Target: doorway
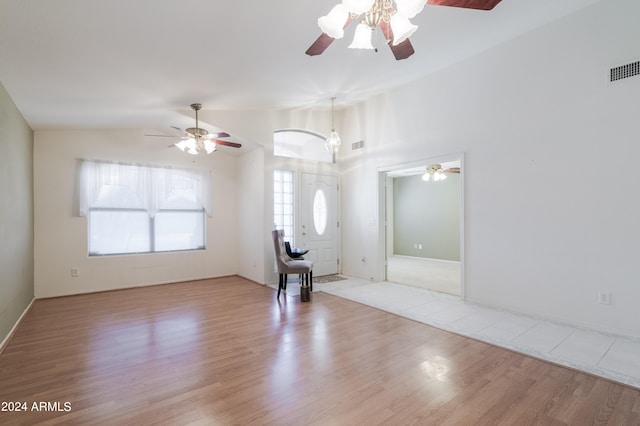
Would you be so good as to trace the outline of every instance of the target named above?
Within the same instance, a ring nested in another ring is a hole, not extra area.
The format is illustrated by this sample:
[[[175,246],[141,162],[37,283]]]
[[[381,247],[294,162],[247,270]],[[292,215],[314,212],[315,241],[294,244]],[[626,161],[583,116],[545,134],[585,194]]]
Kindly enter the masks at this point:
[[[382,273],[385,280],[454,295],[464,298],[463,219],[463,180],[462,155],[456,155],[451,157],[432,159],[398,165],[380,170],[380,184],[382,225],[384,266]],[[434,169],[443,172],[434,178]]]

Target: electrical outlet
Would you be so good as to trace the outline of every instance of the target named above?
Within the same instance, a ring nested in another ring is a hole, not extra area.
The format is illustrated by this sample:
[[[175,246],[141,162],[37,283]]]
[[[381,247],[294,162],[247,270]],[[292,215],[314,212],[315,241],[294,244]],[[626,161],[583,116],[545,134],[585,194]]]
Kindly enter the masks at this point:
[[[71,276],[74,277],[79,277],[80,275],[80,271],[78,267],[72,267],[71,270]]]
[[[601,304],[609,305],[610,303],[610,293],[608,292],[599,292],[598,295],[598,302]]]

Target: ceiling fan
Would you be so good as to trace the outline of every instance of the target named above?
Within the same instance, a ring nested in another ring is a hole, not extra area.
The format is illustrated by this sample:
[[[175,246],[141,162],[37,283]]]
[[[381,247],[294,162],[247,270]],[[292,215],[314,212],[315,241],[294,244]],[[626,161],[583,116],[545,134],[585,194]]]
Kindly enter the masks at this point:
[[[446,174],[452,173],[456,174],[460,174],[460,167],[452,167],[445,169],[443,169],[441,164],[432,164],[426,167],[426,171],[422,177],[422,180],[427,181],[439,181],[444,180],[447,178]]]
[[[170,147],[177,147],[181,150],[190,154],[195,155],[199,154],[199,152],[204,151],[209,154],[217,150],[217,145],[221,145],[236,148],[243,146],[239,143],[221,140],[220,138],[226,138],[231,136],[227,132],[210,133],[205,129],[199,127],[198,120],[198,112],[203,106],[199,103],[194,103],[190,105],[195,112],[195,127],[187,128],[183,130],[174,126],[170,126],[181,134],[180,136],[164,135],[145,135],[145,136],[181,138],[180,142],[170,145]]]
[[[329,14],[318,19],[318,24],[323,32],[317,40],[307,49],[306,54],[312,56],[319,55],[323,53],[335,39],[342,38],[345,29],[352,21],[363,18],[356,29],[353,43],[348,47],[352,48],[377,49],[372,46],[370,41],[372,33],[379,27],[396,60],[405,59],[416,53],[408,38],[418,27],[410,23],[409,19],[418,14],[426,4],[483,10],[491,10],[502,0],[342,0]]]

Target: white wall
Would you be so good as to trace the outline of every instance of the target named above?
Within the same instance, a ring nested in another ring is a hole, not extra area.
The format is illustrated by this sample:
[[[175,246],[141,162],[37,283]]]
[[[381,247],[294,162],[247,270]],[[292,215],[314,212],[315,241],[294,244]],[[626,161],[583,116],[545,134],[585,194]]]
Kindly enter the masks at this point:
[[[247,153],[238,160],[239,174],[238,184],[239,188],[238,199],[238,243],[239,247],[238,260],[238,275],[265,285],[265,278],[264,274],[265,264],[264,250],[265,236],[270,228],[265,229],[264,218],[264,201],[265,197],[264,190],[264,147]]]
[[[35,296],[40,298],[213,277],[236,274],[238,254],[237,232],[238,226],[238,205],[237,158],[220,152],[207,156],[192,157],[172,148],[166,148],[167,141],[144,137],[145,130],[72,131],[36,131],[34,145],[35,265]],[[207,219],[207,250],[146,255],[87,257],[87,219],[77,216],[75,195],[77,162],[83,158],[138,162],[173,166],[210,169],[212,173],[213,195],[213,216]],[[71,267],[80,267],[80,277],[71,277]]]
[[[33,240],[34,236],[33,217],[33,132],[16,107],[9,95],[0,82],[0,347],[18,319],[34,297],[33,268]]]
[[[381,240],[376,213],[378,209],[377,171],[379,167],[459,152],[465,152],[465,247],[467,300],[608,331],[640,336],[640,273],[637,244],[640,234],[640,200],[637,196],[636,158],[640,157],[639,129],[640,75],[611,85],[607,79],[609,67],[639,60],[640,27],[636,22],[640,12],[638,0],[611,0],[597,4],[424,79],[361,103],[342,115],[342,138],[348,144],[365,138],[366,150],[353,153],[341,151],[343,273],[378,280],[380,255],[376,248]],[[612,305],[597,304],[598,291],[612,292]]]

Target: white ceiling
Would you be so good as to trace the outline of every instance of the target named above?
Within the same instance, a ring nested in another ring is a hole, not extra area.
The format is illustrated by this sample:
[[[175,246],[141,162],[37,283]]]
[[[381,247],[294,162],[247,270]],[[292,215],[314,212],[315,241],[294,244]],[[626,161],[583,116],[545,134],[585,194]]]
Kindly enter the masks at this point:
[[[330,96],[337,96],[336,109],[389,87],[418,78],[593,3],[598,0],[504,0],[490,12],[429,5],[412,21],[421,28],[410,38],[417,53],[405,61],[396,61],[387,47],[381,44],[379,52],[347,50],[356,24],[348,26],[345,38],[334,42],[322,56],[310,57],[303,53],[320,34],[315,20],[330,10],[338,0],[290,1],[151,0],[0,0],[0,80],[33,129],[116,128],[166,128],[193,114],[189,107],[192,102],[202,102],[204,111],[297,108],[328,108]]]

